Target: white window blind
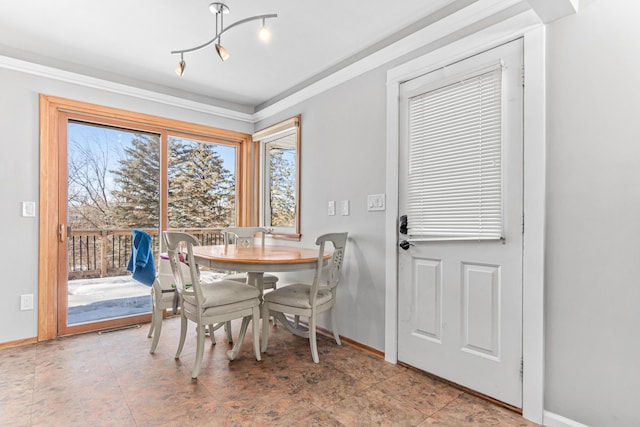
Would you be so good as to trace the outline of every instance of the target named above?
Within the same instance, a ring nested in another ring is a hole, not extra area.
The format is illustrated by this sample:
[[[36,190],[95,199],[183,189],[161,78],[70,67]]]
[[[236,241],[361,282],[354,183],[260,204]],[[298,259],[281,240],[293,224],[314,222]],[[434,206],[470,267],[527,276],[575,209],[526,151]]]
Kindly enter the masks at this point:
[[[408,227],[410,237],[417,240],[482,240],[503,238],[502,195],[501,91],[502,70],[500,66],[490,71],[485,70],[481,74],[444,86],[409,99],[408,114],[409,124]]]

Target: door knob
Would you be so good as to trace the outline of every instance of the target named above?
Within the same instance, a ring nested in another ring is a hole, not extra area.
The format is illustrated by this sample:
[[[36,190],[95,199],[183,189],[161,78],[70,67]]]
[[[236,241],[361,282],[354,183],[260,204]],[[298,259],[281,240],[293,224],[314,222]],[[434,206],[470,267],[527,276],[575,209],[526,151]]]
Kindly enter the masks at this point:
[[[399,247],[403,249],[403,250],[407,250],[411,247],[409,246],[413,246],[414,245],[406,240],[404,240],[399,243]]]

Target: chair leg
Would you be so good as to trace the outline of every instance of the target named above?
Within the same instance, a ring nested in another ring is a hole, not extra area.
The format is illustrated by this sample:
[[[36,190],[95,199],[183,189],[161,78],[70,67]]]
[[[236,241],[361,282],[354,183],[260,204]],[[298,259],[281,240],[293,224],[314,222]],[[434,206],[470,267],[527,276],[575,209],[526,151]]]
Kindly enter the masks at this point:
[[[179,344],[175,357],[175,359],[178,359],[182,351],[185,341],[187,329],[187,324],[188,322],[186,316],[183,314],[181,317],[181,328]]]
[[[260,343],[259,339],[260,333],[259,334],[260,322],[260,310],[258,306],[253,308],[252,324],[253,340],[253,344],[255,356],[257,361],[261,361],[260,350]],[[268,319],[267,322],[268,324]]]
[[[314,311],[309,318],[309,339],[312,356],[314,363],[319,363],[319,359],[318,355],[316,337],[316,315]]]
[[[154,328],[155,312],[156,310],[154,306],[152,309],[152,315],[151,322],[147,338],[151,338],[153,335]]]
[[[213,345],[217,344],[216,343],[214,331],[215,331],[215,325],[209,325],[207,326],[210,337],[212,344]]]
[[[197,340],[196,357],[194,366],[192,372],[192,379],[197,378],[199,372],[203,357],[205,336],[204,325],[198,323],[197,328]]]
[[[266,352],[267,347],[268,343],[269,333],[268,326],[269,328],[269,312],[268,303],[264,302],[262,306],[261,313],[262,322],[261,351]],[[275,324],[275,317],[274,319],[274,326]]]
[[[228,343],[231,344],[233,343],[232,332],[231,326],[231,322],[229,321],[225,323],[224,328],[226,335]]]
[[[154,321],[156,316],[155,315],[157,310],[155,299],[155,293],[152,287],[151,292],[151,296],[152,308],[151,312],[152,316],[151,319],[151,323],[147,337],[147,338],[151,338],[153,335],[155,322]]]
[[[162,326],[162,310],[154,308],[152,315],[152,323],[150,329],[150,334],[153,330],[153,337],[151,346],[150,351],[151,355],[155,353],[161,332]]]
[[[334,304],[331,308],[331,319],[333,334],[337,344],[341,346],[341,343],[337,328],[336,315],[335,305]]]
[[[238,337],[232,349],[227,352],[227,358],[230,360],[234,360],[239,353],[245,336],[249,321],[251,320],[251,316],[245,316],[242,321],[241,326]]]
[[[298,329],[299,325],[299,321],[300,317],[299,315],[295,315],[294,318],[294,328],[297,329]]]

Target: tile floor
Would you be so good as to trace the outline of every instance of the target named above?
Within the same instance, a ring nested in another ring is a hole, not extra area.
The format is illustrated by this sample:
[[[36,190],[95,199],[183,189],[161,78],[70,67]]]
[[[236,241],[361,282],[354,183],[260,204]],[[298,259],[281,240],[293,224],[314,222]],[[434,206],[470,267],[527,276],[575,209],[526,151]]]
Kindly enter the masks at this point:
[[[0,426],[368,426],[536,426],[515,413],[468,394],[413,370],[384,362],[381,358],[346,344],[338,346],[330,338],[319,336],[320,365],[312,363],[307,341],[289,334],[282,326],[271,328],[269,347],[260,363],[252,355],[251,337],[248,332],[240,357],[230,363],[226,358],[227,345],[222,329],[216,331],[217,345],[212,346],[208,340],[198,381],[192,381],[190,375],[195,349],[195,328],[190,326],[186,344],[180,360],[173,360],[179,333],[179,318],[165,319],[159,346],[154,356],[148,353],[150,341],[146,336],[148,325],[113,332],[84,334],[21,347],[0,350]]]

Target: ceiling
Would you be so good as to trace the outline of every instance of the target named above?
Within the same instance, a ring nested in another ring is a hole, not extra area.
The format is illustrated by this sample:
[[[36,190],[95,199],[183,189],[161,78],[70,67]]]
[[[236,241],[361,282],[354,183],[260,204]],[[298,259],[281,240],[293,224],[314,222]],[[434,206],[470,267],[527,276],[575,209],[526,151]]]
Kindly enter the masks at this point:
[[[213,46],[185,55],[186,71],[182,78],[177,76],[174,70],[181,56],[169,54],[174,50],[191,48],[212,39],[215,33],[215,15],[209,12],[209,0],[121,0],[99,1],[75,0],[2,0],[0,4],[0,55],[167,94],[250,113],[357,59],[359,54],[380,48],[427,25],[431,14],[443,8],[460,8],[474,2],[470,0],[406,0],[391,3],[387,0],[326,0],[322,1],[298,0],[226,0],[231,12],[225,16],[225,26],[251,16],[277,12],[278,18],[266,21],[272,32],[272,40],[266,44],[258,40],[259,21],[244,24],[232,29],[223,37],[224,45],[232,57],[224,63],[219,59]]]
[[[436,35],[451,30],[447,18],[465,10],[467,17],[461,21],[470,24],[492,14],[498,21],[530,8],[546,23],[577,11],[577,0],[404,0],[396,2],[385,0],[224,0],[231,11],[224,18],[225,27],[251,16],[276,13],[279,17],[266,21],[272,32],[271,42],[263,43],[257,37],[261,21],[253,21],[235,27],[223,36],[223,45],[232,55],[225,63],[220,60],[212,46],[185,55],[186,71],[183,77],[177,76],[174,70],[181,57],[170,52],[187,49],[206,43],[215,36],[215,15],[209,11],[210,0],[0,0],[0,66],[13,62],[51,68],[188,100],[242,114],[255,114],[285,98],[370,55],[391,50],[397,54],[395,42],[408,40],[413,34],[427,30]]]

